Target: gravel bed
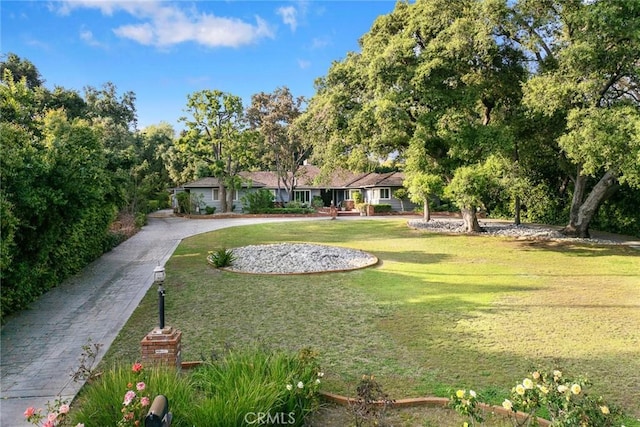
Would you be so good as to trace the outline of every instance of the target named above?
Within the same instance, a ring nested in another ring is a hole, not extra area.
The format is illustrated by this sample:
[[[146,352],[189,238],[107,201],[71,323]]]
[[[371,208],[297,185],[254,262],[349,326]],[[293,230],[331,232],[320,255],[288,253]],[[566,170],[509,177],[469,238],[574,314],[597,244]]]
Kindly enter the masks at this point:
[[[310,244],[288,243],[279,243],[281,244],[253,245],[232,249],[235,259],[231,266],[226,270],[250,273],[289,274],[313,273],[322,272],[351,270],[366,267],[377,263],[378,259],[374,256],[362,251],[347,248]]]
[[[591,243],[616,245],[621,243],[612,240],[591,238],[587,239],[583,238],[572,238],[564,236],[560,231],[549,227],[528,225],[523,224],[519,225],[496,222],[492,222],[479,220],[479,224],[485,230],[478,234],[487,235],[504,236],[527,239],[559,240]],[[446,233],[464,233],[463,220],[432,220],[427,222],[422,219],[408,220],[408,226],[414,228],[424,229],[435,232]]]

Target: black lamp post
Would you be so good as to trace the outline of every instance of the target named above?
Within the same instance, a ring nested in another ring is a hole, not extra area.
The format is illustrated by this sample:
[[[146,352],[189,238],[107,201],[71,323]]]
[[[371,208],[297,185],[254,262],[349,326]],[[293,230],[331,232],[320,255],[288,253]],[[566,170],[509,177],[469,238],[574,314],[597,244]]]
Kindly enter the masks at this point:
[[[154,283],[158,283],[158,289],[159,301],[158,305],[159,309],[159,326],[160,330],[164,329],[165,324],[164,313],[164,301],[165,291],[163,285],[165,278],[165,271],[164,267],[160,266],[156,266],[154,269]]]

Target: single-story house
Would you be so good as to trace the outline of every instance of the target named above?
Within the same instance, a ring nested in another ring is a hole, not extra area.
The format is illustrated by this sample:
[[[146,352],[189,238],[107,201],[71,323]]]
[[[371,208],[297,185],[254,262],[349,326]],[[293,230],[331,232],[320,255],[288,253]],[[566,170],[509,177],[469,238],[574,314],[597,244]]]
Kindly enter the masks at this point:
[[[416,206],[408,200],[401,201],[393,197],[393,192],[403,186],[404,174],[400,172],[378,173],[367,173],[337,172],[326,182],[320,185],[316,183],[316,179],[320,173],[320,169],[312,165],[305,165],[300,168],[295,184],[293,199],[309,205],[315,197],[320,197],[323,201],[324,206],[331,206],[332,202],[337,207],[353,208],[354,193],[358,192],[363,195],[363,202],[371,204],[386,204],[391,205],[393,211],[400,211],[403,203],[405,210],[411,210]],[[276,202],[281,202],[285,204],[289,201],[289,196],[282,183],[279,182],[276,172],[242,172],[243,183],[242,188],[234,192],[234,212],[242,212],[242,197],[249,192],[264,189],[271,191]],[[217,212],[220,212],[220,183],[218,179],[213,177],[207,177],[183,185],[182,190],[192,194],[199,195],[205,206],[215,207]]]

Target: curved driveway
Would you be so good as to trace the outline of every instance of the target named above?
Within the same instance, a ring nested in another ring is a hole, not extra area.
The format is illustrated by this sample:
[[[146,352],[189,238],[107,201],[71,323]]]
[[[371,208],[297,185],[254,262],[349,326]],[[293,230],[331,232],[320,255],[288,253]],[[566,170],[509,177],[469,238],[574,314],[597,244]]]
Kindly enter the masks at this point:
[[[108,348],[152,284],[154,266],[165,264],[182,239],[196,234],[229,227],[259,223],[307,220],[316,219],[307,217],[293,218],[249,218],[202,220],[190,220],[171,216],[169,211],[162,211],[149,217],[148,225],[131,238],[93,262],[78,274],[45,294],[28,309],[8,318],[1,332],[0,353],[0,427],[27,426],[23,413],[28,406],[45,409],[47,401],[53,401],[56,397],[73,398],[83,384],[72,381],[71,376],[77,368],[82,347],[90,340],[104,345],[99,359]],[[316,218],[323,221],[329,218]]]

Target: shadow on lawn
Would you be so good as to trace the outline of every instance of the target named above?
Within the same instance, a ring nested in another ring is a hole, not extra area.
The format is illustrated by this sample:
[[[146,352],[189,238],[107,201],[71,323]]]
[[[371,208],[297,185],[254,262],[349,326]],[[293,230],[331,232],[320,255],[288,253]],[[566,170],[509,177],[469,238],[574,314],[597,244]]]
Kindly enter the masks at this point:
[[[607,245],[587,243],[579,243],[564,241],[541,240],[521,242],[521,250],[528,251],[541,250],[562,253],[569,256],[584,257],[594,257],[628,255],[633,255],[637,256],[637,251],[624,245]]]

